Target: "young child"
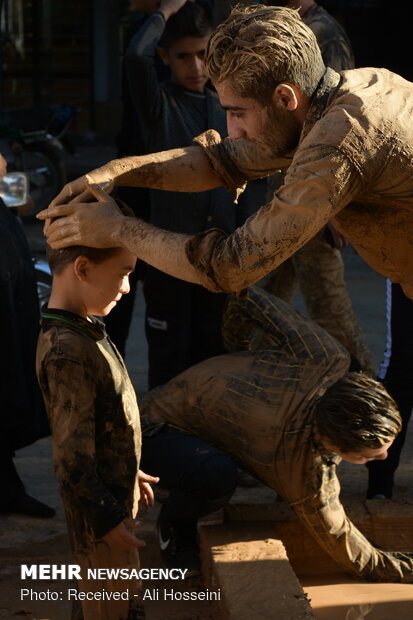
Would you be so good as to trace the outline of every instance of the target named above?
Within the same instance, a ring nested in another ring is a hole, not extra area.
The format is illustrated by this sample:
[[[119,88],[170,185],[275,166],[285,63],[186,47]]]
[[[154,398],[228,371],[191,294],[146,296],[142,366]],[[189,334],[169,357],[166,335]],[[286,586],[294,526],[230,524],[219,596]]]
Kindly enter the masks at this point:
[[[51,424],[55,471],[60,484],[68,528],[76,563],[80,565],[82,578],[78,583],[79,590],[86,592],[121,592],[127,600],[94,600],[74,601],[73,617],[89,620],[133,620],[144,617],[142,604],[139,600],[139,580],[110,579],[95,581],[87,579],[87,568],[139,568],[138,548],[145,544],[134,535],[138,524],[131,518],[136,516],[140,490],[145,507],[153,503],[153,493],[149,484],[159,480],[139,471],[141,440],[139,413],[135,393],[122,358],[106,334],[104,324],[95,316],[106,316],[124,294],[129,292],[129,275],[134,269],[136,257],[122,248],[98,249],[74,246],[60,250],[47,249],[47,256],[53,275],[52,293],[47,308],[43,309],[37,352],[37,373]]]

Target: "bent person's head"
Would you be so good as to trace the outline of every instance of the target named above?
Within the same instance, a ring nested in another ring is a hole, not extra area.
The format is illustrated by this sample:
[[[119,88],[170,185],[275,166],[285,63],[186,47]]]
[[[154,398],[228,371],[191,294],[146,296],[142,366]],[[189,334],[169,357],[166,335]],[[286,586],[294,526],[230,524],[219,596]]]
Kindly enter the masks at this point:
[[[209,75],[216,86],[224,82],[230,85],[234,93],[241,97],[255,99],[264,104],[268,104],[277,85],[284,82],[296,85],[309,98],[314,92],[325,71],[325,67],[317,41],[312,31],[304,24],[297,11],[285,7],[260,6],[236,7],[225,21],[219,25],[208,41],[206,63]]]
[[[388,449],[401,429],[401,418],[395,403],[382,384],[361,373],[352,372],[346,375],[328,388],[315,404],[314,414],[318,433],[324,446],[344,459],[354,463],[364,463],[370,460],[381,460],[386,458]]]

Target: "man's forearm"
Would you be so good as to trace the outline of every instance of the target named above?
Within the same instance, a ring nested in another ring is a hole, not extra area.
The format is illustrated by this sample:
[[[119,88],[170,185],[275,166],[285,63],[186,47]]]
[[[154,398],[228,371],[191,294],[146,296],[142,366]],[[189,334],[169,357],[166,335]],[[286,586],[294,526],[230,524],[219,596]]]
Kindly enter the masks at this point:
[[[195,192],[205,191],[220,186],[222,182],[212,169],[207,158],[200,147],[195,146],[165,151],[145,156],[132,156],[121,159],[114,160],[90,174],[92,179],[107,168],[108,175],[114,180],[115,185],[146,187],[170,191]]]
[[[189,262],[186,255],[185,244],[191,237],[187,235],[172,232],[160,229],[138,218],[124,218],[116,238],[119,244],[146,262],[159,270],[172,276],[193,283],[202,283],[199,274]]]

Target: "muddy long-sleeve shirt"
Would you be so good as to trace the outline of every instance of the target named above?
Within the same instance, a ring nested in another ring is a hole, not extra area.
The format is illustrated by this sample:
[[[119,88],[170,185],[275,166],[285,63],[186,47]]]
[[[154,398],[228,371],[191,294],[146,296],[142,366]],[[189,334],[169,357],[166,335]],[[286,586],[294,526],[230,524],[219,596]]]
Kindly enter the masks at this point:
[[[46,309],[42,315],[42,329],[39,336],[37,354],[37,372],[51,426],[55,472],[60,484],[71,535],[77,550],[91,549],[94,542],[120,523],[124,518],[136,515],[139,492],[137,476],[139,467],[141,442],[139,413],[134,390],[122,359],[106,335],[103,322],[93,317],[90,322],[73,313],[61,310]]]
[[[401,284],[408,297],[413,297],[413,122],[413,84],[384,69],[365,68],[337,73],[328,68],[312,100],[297,149],[290,159],[271,157],[263,146],[248,140],[223,140],[211,130],[195,140],[202,146],[214,170],[228,189],[239,189],[246,180],[269,174],[278,168],[289,166],[284,183],[276,192],[272,201],[247,220],[245,224],[229,236],[216,229],[203,232],[187,242],[186,250],[188,259],[199,273],[199,281],[210,290],[238,292],[263,276],[296,251],[331,219],[367,262],[380,273]]]
[[[413,581],[413,555],[388,553],[375,549],[347,517],[339,498],[340,487],[336,474],[336,465],[341,459],[323,448],[317,441],[313,410],[314,401],[323,391],[346,373],[349,365],[349,356],[342,346],[317,325],[296,313],[286,304],[258,288],[250,288],[245,299],[233,301],[230,311],[233,315],[226,325],[232,331],[225,336],[232,349],[238,349],[255,340],[254,332],[259,332],[260,349],[241,351],[207,360],[189,369],[165,385],[149,393],[143,407],[143,415],[154,423],[168,422],[196,434],[225,450],[262,481],[275,490],[289,503],[323,549],[345,568],[361,578],[388,581]]]

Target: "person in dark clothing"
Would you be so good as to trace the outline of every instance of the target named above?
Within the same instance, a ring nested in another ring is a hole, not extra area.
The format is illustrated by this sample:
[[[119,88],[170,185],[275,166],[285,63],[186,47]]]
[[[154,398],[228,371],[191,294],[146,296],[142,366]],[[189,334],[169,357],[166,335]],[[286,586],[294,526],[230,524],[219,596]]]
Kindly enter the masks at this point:
[[[121,94],[122,106],[121,127],[117,139],[117,157],[146,154],[139,123],[136,117],[133,100],[133,91],[139,91],[140,83],[130,84],[127,77],[123,61],[121,77]],[[126,343],[132,318],[134,303],[138,282],[143,279],[145,268],[145,262],[138,260],[134,271],[129,278],[130,284],[130,293],[122,298],[110,314],[106,317],[105,322],[107,329],[123,358],[125,357],[126,349]],[[149,220],[149,189],[143,188],[119,187],[116,192],[117,197],[129,205],[136,216]],[[126,35],[126,41],[125,52],[131,39],[143,25],[149,15],[156,11],[159,0],[130,0],[130,10],[136,14],[137,18]],[[168,72],[159,59],[156,68],[160,78],[166,77]]]
[[[408,425],[412,413],[413,401],[412,377],[413,371],[413,301],[406,296],[400,286],[387,280],[388,342],[385,356],[386,360],[380,369],[379,376],[396,403],[400,412],[402,420],[402,428],[394,443],[389,450],[388,457],[384,462],[371,462],[366,465],[369,472],[367,498],[391,498],[393,493],[394,476],[399,464],[401,452],[405,442]]]
[[[123,157],[131,155],[142,155],[150,152],[145,144],[134,103],[137,95],[140,91],[141,83],[128,79],[125,68],[125,64],[123,62],[121,80],[122,104],[122,112],[121,129],[117,139],[117,157]],[[130,292],[128,296],[123,297],[121,301],[106,319],[106,326],[121,354],[125,357],[126,349],[126,342],[128,337],[138,282],[143,280],[146,266],[143,261],[138,261],[136,268],[130,278]],[[150,202],[149,189],[143,188],[119,187],[116,192],[117,197],[130,206],[136,215],[148,221],[150,216]],[[126,37],[125,52],[133,37],[145,23],[149,16],[157,10],[159,4],[159,0],[130,0],[130,9],[139,15]],[[156,53],[154,59],[154,67],[158,81],[165,80],[170,77],[169,67],[164,64]],[[214,0],[204,0],[212,9],[214,6]]]
[[[139,90],[133,91],[136,116],[140,119],[140,128],[146,152],[191,144],[193,136],[211,126],[225,133],[225,115],[219,105],[216,94],[206,87],[208,78],[203,60],[207,39],[212,30],[213,21],[210,3],[181,0],[162,0],[158,11],[152,14],[132,39],[125,56],[125,66],[132,93],[132,85],[140,84]],[[199,286],[182,282],[148,266],[145,271],[144,290],[146,305],[146,332],[149,350],[149,388],[160,385],[196,362],[224,352],[221,331],[221,318],[226,298],[224,294],[212,295]],[[238,206],[234,206],[231,196],[222,188],[195,194],[150,190],[150,222],[167,230],[192,234],[214,227],[230,232],[243,223],[265,200],[265,182],[257,182],[245,195]],[[156,49],[171,72],[171,80],[160,81],[154,63]]]
[[[49,429],[43,403],[36,379],[35,370],[35,357],[39,320],[39,313],[35,272],[26,237],[20,222],[11,209],[7,208],[0,197],[0,340],[2,348],[0,359],[0,389],[1,393],[0,422],[0,466],[2,489],[0,500],[0,512],[14,512],[37,517],[53,517],[56,511],[27,494],[17,471],[13,460],[14,452],[49,434]],[[0,181],[6,171],[6,162],[0,153]]]

